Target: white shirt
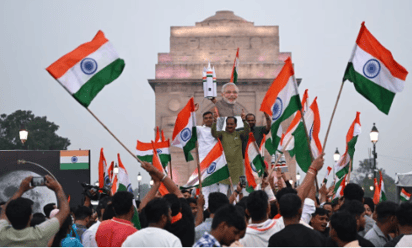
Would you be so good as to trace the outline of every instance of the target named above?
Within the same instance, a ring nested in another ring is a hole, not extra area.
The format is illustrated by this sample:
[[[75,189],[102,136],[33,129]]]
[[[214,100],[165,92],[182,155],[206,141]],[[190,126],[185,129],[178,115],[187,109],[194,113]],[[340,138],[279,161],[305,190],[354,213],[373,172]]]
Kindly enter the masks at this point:
[[[217,142],[217,139],[212,136],[211,131],[211,127],[208,127],[204,125],[202,126],[196,126],[198,143],[199,147],[199,160],[202,161],[207,155]]]
[[[270,237],[277,232],[275,228],[274,228],[277,221],[278,220],[269,219],[265,221],[265,222],[257,224],[249,224],[247,227],[245,237],[239,240],[239,241],[243,246],[248,247],[267,247]]]
[[[123,242],[122,247],[182,247],[181,240],[173,234],[163,229],[154,227],[149,227],[139,230],[126,238],[128,239]]]
[[[90,227],[90,228],[85,231],[82,236],[82,243],[84,247],[98,247],[96,240],[96,235],[98,228],[101,223],[99,220],[96,223],[91,226]]]

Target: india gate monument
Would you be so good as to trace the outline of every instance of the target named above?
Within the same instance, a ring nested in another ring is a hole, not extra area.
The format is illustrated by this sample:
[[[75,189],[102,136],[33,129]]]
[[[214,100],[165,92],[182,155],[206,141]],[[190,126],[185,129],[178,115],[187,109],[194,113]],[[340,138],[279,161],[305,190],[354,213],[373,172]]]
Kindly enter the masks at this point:
[[[202,125],[202,113],[214,108],[214,104],[204,97],[202,78],[203,68],[208,66],[209,62],[215,69],[217,81],[217,100],[221,99],[220,93],[223,84],[230,82],[231,74],[237,48],[239,48],[239,65],[238,69],[239,77],[237,81],[239,91],[237,102],[250,112],[256,115],[256,127],[265,125],[264,113],[259,111],[261,103],[269,87],[282,68],[286,59],[291,56],[291,52],[279,52],[279,26],[255,26],[254,23],[237,16],[231,11],[217,11],[216,14],[200,22],[196,22],[194,26],[177,26],[171,27],[170,40],[170,53],[159,53],[155,71],[155,79],[148,80],[155,93],[156,109],[156,126],[164,130],[165,137],[171,140],[177,115],[192,96],[199,107],[196,113],[197,125]],[[170,150],[172,159],[172,172],[174,182],[180,186],[185,184],[196,167],[196,156],[192,153],[195,160],[188,163],[184,158],[182,149],[171,146]],[[295,177],[296,171],[295,163],[286,153],[286,160],[290,170],[286,174],[287,178],[296,181]],[[266,150],[265,159],[269,164],[271,157]]]

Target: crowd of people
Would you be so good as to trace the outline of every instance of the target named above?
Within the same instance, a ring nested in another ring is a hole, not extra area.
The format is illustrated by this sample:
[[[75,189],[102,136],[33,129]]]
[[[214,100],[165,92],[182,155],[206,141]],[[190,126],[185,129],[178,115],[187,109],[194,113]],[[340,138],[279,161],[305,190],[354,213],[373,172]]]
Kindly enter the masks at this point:
[[[0,232],[0,246],[107,247],[208,247],[233,246],[256,247],[291,247],[312,246],[341,247],[412,246],[412,202],[397,204],[388,200],[375,205],[371,199],[364,196],[364,191],[359,185],[352,183],[347,184],[340,199],[331,200],[333,186],[329,188],[323,185],[316,191],[315,180],[324,163],[323,154],[312,162],[300,186],[296,190],[279,168],[272,173],[266,168],[265,175],[253,192],[249,193],[244,190],[246,186],[238,178],[243,175],[243,161],[245,142],[250,131],[260,143],[262,136],[270,131],[270,125],[257,127],[255,115],[245,114],[243,106],[236,104],[238,90],[236,85],[229,83],[222,88],[222,100],[217,102],[217,111],[203,113],[203,126],[197,127],[199,147],[211,147],[220,139],[223,146],[232,180],[225,180],[205,188],[197,195],[195,190],[179,189],[171,179],[158,170],[150,163],[142,161],[141,166],[153,179],[153,185],[145,197],[140,201],[135,200],[133,194],[127,191],[102,194],[95,209],[88,195],[85,196],[84,204],[73,209],[70,208],[62,187],[54,178],[47,176],[45,186],[54,191],[57,198],[57,203],[49,203],[44,208],[44,213],[32,213],[32,201],[21,196],[27,191],[33,188],[30,183],[32,178],[28,177],[22,181],[19,189],[8,202],[1,203]],[[227,113],[231,115],[226,118],[226,129],[218,131],[216,125],[217,113]],[[244,129],[237,131],[237,115],[241,115]],[[162,196],[158,191],[162,184],[169,193]],[[138,226],[133,219],[138,211]],[[265,114],[266,121],[270,124],[270,117]],[[201,160],[206,154],[199,154]]]

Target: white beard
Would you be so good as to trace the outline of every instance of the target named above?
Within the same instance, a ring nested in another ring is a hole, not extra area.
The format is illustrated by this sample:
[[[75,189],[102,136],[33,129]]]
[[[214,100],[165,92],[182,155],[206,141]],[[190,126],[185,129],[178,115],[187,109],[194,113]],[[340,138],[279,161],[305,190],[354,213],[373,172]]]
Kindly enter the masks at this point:
[[[236,100],[231,101],[224,97],[223,98],[223,99],[226,103],[231,104],[236,104]]]

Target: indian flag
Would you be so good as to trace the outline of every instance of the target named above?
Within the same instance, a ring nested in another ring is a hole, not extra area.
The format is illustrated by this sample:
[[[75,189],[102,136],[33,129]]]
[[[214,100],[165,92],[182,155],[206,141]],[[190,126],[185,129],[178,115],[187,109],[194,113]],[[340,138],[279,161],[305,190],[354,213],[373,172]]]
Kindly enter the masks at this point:
[[[137,139],[136,153],[137,157],[141,160],[143,161],[150,162],[151,164],[153,157],[153,148],[152,143],[147,143],[141,142]],[[169,149],[170,145],[170,141],[166,139],[166,141],[159,142],[155,142],[154,145],[156,150],[158,154],[163,167],[166,167],[171,160],[170,150]]]
[[[385,201],[387,200],[385,192],[384,182],[383,178],[382,173],[383,172],[379,171],[380,176],[380,180],[379,184],[380,192],[379,202]]]
[[[287,142],[290,140],[289,144],[286,150],[291,150],[293,147],[294,142],[293,139],[293,133],[296,129],[301,121],[301,112],[297,111],[294,118],[288,128],[286,132],[282,136],[278,149],[280,151],[282,151]],[[306,89],[302,98],[302,103],[301,101],[303,115],[305,113],[309,107],[308,104],[308,89]]]
[[[374,178],[374,187],[375,189],[373,199],[374,204],[377,205],[380,201],[380,188],[376,178]]]
[[[348,80],[354,83],[355,89],[362,95],[371,102],[381,111],[386,114],[388,114],[395,95],[397,93],[403,91],[406,78],[408,71],[395,61],[390,51],[383,47],[379,42],[369,31],[366,27],[363,22],[347,67],[344,76],[343,81]]]
[[[272,117],[271,131],[272,135],[272,147],[277,148],[281,139],[283,131],[281,125],[282,122],[287,119],[291,116],[297,111],[301,108],[301,104],[297,90],[296,82],[295,82],[293,66],[290,57],[286,61],[281,71],[268,90],[263,100],[261,105],[260,110],[266,113]]]
[[[409,201],[411,197],[411,193],[409,193],[403,188],[402,188],[400,196],[400,200],[403,201]]]
[[[246,191],[251,192],[255,189],[257,185],[255,180],[255,176],[258,177],[262,176],[264,172],[265,167],[263,159],[261,154],[259,150],[258,149],[255,139],[252,132],[250,132],[248,141],[245,152],[244,167],[245,165],[245,172],[248,183],[248,187]]]
[[[231,77],[230,82],[233,82],[235,84],[237,83],[238,75],[239,58],[239,48],[237,48],[236,56],[234,61]]]
[[[262,157],[264,157],[264,151],[266,138],[266,134],[263,134],[263,136],[261,142],[259,146],[259,151]]]
[[[158,152],[157,154],[156,142],[155,144],[152,140],[152,151],[153,153],[152,164],[154,167],[165,175],[167,175],[167,173],[164,168],[162,164]],[[169,191],[168,191],[163,183],[162,182],[159,188],[159,193],[160,191],[161,195],[165,195],[169,193]]]
[[[118,155],[119,171],[117,175],[117,192],[122,191],[127,191],[133,194],[133,189],[126,169],[122,163],[119,153]],[[134,214],[131,221],[137,229],[141,229],[141,227],[138,213],[136,204],[134,198],[133,201],[133,205],[135,209]]]
[[[79,150],[69,151],[63,150],[61,151],[60,152],[60,170],[88,170],[89,168],[90,161],[89,156],[90,151],[88,150]]]
[[[347,134],[346,137],[346,150],[345,152],[337,162],[335,165],[335,171],[338,178],[340,178],[346,174],[348,173],[350,164],[353,160],[353,156],[355,151],[355,145],[357,141],[358,137],[361,132],[360,116],[360,112],[357,112],[356,117],[349,129]],[[352,168],[353,170],[353,166],[352,164]]]
[[[106,160],[104,156],[103,149],[104,148],[101,148],[99,162],[98,166],[99,178],[99,187],[109,186],[111,185],[111,181],[109,177],[108,169]]]
[[[201,175],[202,187],[206,187],[219,182],[228,178],[229,176],[229,171],[223,149],[223,148],[221,143],[219,139],[216,144],[211,150],[207,156],[201,161],[200,166]],[[199,179],[197,167],[189,178],[188,183],[180,188],[191,188],[199,186]]]
[[[178,147],[183,149],[186,161],[194,160],[190,153],[191,150],[195,148],[197,139],[197,134],[195,124],[196,125],[194,100],[192,96],[184,108],[180,111],[177,117],[173,133],[172,144],[173,146]]]
[[[319,111],[317,103],[317,98],[315,98],[309,109],[308,109],[304,115],[305,122],[306,126],[306,131],[303,122],[300,122],[298,126],[293,133],[293,143],[291,142],[287,148],[288,151],[291,157],[295,157],[297,163],[302,170],[306,173],[312,162],[311,153],[314,159],[319,156],[322,151],[322,147],[321,143],[319,139],[320,125],[321,125]],[[307,132],[309,137],[310,145],[310,149],[309,149],[307,137],[306,132]],[[300,115],[299,111],[296,115]]]
[[[346,186],[346,176],[345,176],[339,180],[335,185],[334,191],[335,193],[332,200],[338,199],[344,196],[344,190]]]
[[[108,84],[115,80],[122,72],[125,66],[124,60],[120,59],[112,44],[106,39],[102,31],[98,31],[98,32],[92,41],[83,44],[71,52],[65,55],[51,65],[46,70],[81,104],[87,108],[96,95]]]

